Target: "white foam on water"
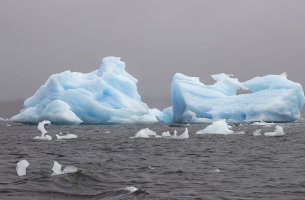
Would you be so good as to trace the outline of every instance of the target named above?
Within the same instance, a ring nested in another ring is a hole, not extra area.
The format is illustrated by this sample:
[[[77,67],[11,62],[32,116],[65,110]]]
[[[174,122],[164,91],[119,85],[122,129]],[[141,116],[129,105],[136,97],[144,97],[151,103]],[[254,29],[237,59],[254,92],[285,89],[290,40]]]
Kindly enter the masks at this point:
[[[20,160],[17,164],[16,169],[18,177],[19,176],[25,176],[26,174],[26,169],[29,165],[29,162],[26,160]]]
[[[216,169],[209,172],[216,173],[220,173],[222,171],[217,168]]]

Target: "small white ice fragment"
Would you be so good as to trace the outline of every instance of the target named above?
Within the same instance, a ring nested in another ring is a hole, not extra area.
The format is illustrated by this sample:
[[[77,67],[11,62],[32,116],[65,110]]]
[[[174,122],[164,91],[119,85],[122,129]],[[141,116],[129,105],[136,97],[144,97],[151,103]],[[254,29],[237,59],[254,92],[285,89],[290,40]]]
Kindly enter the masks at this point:
[[[253,132],[253,136],[261,136],[261,129],[258,129]]]
[[[179,134],[178,139],[188,139],[189,138],[188,129],[187,127],[186,127],[184,132],[180,135]]]
[[[22,160],[18,162],[16,168],[17,174],[18,176],[22,176],[26,175],[26,169],[29,165],[29,162],[26,160]]]
[[[174,133],[171,137],[171,138],[176,139],[177,139],[177,132],[178,131],[174,130]]]
[[[52,140],[52,137],[48,135],[46,135],[47,132],[45,128],[44,127],[45,125],[50,124],[51,124],[51,122],[46,120],[43,121],[38,124],[38,130],[41,131],[41,136],[37,136],[32,139],[47,140]]]
[[[64,134],[60,133],[59,136],[57,133],[56,136],[58,140],[65,139],[74,139],[78,137],[77,135],[73,134],[68,134],[70,133]]]
[[[77,172],[77,168],[73,166],[67,166],[62,172],[61,167],[63,166],[56,161],[54,161],[54,164],[52,170],[53,171],[52,175],[58,175],[70,173],[74,173]]]
[[[133,186],[128,186],[130,187],[123,188],[123,189],[128,191],[129,193],[133,193],[139,190],[137,189],[139,188],[137,188]]]
[[[225,120],[218,120],[220,121],[216,121],[211,124],[204,129],[197,132],[195,133],[198,134],[232,134],[233,132],[233,131],[229,129],[232,128],[231,126],[227,124]]]
[[[159,135],[155,134],[157,133],[147,128],[144,129],[142,129],[136,133],[137,134],[133,137],[131,138],[145,138],[156,137]]]
[[[264,133],[265,136],[274,137],[280,136],[284,136],[285,134],[282,127],[278,125],[275,127],[275,131],[273,132],[268,132]]]
[[[170,135],[169,131],[165,131],[167,132],[163,132],[161,135],[161,136],[166,138],[167,136],[167,138],[172,136]]]

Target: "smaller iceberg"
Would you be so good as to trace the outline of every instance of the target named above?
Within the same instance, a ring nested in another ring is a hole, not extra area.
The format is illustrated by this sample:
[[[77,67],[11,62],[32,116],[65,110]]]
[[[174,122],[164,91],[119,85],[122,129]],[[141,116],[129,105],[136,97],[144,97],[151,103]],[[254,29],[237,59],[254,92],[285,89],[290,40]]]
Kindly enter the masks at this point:
[[[45,128],[43,127],[46,125],[51,124],[51,122],[47,120],[45,120],[41,122],[38,125],[38,129],[41,133],[41,136],[37,136],[32,139],[45,140],[52,140],[52,137],[50,135],[46,135],[47,132]]]
[[[74,139],[78,137],[78,136],[74,134],[66,133],[67,134],[59,133],[61,134],[56,134],[56,138],[59,140],[68,139]]]
[[[26,160],[22,160],[18,162],[16,167],[17,175],[20,176],[25,176],[26,174],[26,169],[29,165],[29,162]]]
[[[285,134],[285,133],[282,127],[278,125],[275,127],[275,131],[273,132],[265,132],[264,135],[269,137],[273,137],[284,136]]]
[[[198,134],[231,134],[234,132],[231,130],[232,126],[228,125],[225,120],[219,120],[217,121],[216,121],[211,124],[204,129],[197,132],[195,133]]]
[[[52,175],[60,175],[64,174],[73,173],[77,172],[78,169],[76,167],[72,166],[68,166],[65,168],[63,169],[65,170],[61,170],[62,166],[61,164],[60,164],[56,161],[54,161],[54,164],[52,170],[53,171]]]

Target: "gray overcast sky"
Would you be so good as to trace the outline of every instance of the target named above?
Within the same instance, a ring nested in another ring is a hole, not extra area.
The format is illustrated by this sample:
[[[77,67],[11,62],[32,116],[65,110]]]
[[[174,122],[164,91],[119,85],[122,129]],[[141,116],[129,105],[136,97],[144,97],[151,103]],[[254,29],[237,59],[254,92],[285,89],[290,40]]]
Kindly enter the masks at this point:
[[[246,80],[255,76],[270,74],[277,74],[287,71],[289,79],[299,82],[305,87],[305,0],[229,0],[183,0],[154,0],[149,1],[141,0],[35,0],[0,0],[0,100],[10,100],[29,97],[44,83],[51,74],[61,72],[65,70],[88,72],[95,70],[99,65],[102,58],[109,55],[122,57],[127,66],[127,71],[139,80],[138,85],[139,93],[151,104],[157,104],[153,98],[160,98],[169,96],[171,80],[174,73],[179,72],[192,76],[199,76],[203,83],[212,83],[210,75],[223,72],[232,73],[241,80]]]

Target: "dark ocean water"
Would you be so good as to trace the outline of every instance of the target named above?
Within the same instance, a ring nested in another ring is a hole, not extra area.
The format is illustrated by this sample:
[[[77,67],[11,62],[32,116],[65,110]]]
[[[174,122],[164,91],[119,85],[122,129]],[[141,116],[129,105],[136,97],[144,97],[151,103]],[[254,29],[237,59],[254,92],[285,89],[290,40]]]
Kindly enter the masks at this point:
[[[276,137],[252,136],[253,131],[262,127],[244,124],[235,126],[234,130],[244,130],[246,135],[195,135],[196,131],[205,127],[204,125],[193,125],[189,126],[190,139],[181,140],[163,139],[129,139],[139,130],[147,126],[56,126],[52,125],[45,127],[54,138],[56,133],[68,131],[79,136],[77,139],[62,141],[55,140],[49,141],[38,141],[31,139],[40,134],[36,126],[20,125],[6,126],[7,122],[0,122],[0,200],[9,199],[13,200],[76,199],[192,199],[233,199],[248,200],[252,199],[281,200],[290,200],[305,199],[305,125],[304,121],[294,123],[281,124],[287,134],[283,137]],[[78,173],[51,176],[51,169],[55,160],[64,166],[73,165],[79,169]],[[16,164],[21,158],[29,161],[30,165],[27,170],[27,175],[22,177],[16,175]],[[184,127],[170,127],[163,125],[153,125],[148,127],[160,134],[164,131],[177,129],[178,133],[183,133]],[[133,186],[139,189],[135,193],[125,188]],[[263,127],[263,131],[273,131],[274,127]]]

